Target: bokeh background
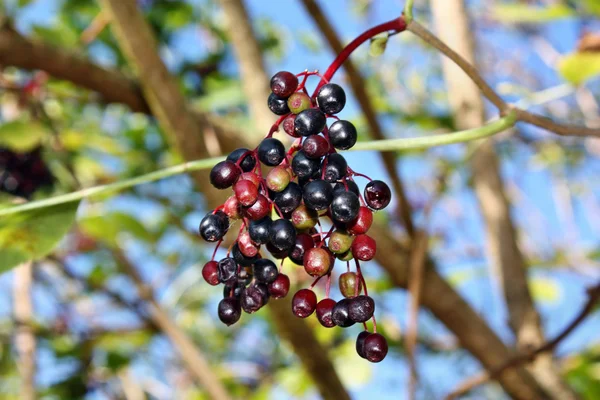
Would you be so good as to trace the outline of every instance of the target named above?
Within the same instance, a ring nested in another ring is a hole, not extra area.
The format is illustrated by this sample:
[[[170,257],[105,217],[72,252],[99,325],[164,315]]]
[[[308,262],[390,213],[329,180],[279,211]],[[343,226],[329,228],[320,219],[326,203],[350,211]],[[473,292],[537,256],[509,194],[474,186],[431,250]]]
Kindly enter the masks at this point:
[[[33,385],[39,399],[208,399],[208,394],[180,356],[181,347],[153,320],[157,307],[188,337],[232,396],[246,399],[335,398],[315,382],[314,365],[304,363],[315,351],[325,358],[352,399],[405,399],[410,375],[405,346],[409,294],[389,274],[390,268],[407,268],[398,262],[407,235],[395,198],[388,211],[376,215],[396,245],[386,246],[391,267],[370,261],[363,268],[376,303],[379,326],[390,342],[390,353],[382,364],[370,364],[356,356],[353,343],[360,328],[324,329],[312,317],[301,327],[317,338],[321,348],[307,340],[301,358],[290,332],[282,333],[281,311],[264,309],[229,328],[219,323],[215,308],[223,293],[202,281],[201,268],[214,249],[198,239],[197,225],[210,206],[203,187],[185,174],[80,204],[76,223],[51,254],[0,276],[0,399],[23,399],[22,349],[16,336],[24,327],[35,340]],[[16,154],[38,150],[54,179],[31,195],[35,199],[138,176],[185,160],[156,120],[143,111],[120,103],[68,79],[68,67],[62,76],[43,72],[44,60],[33,66],[15,56],[16,48],[24,58],[36,56],[6,32],[72,55],[130,78],[139,76],[113,31],[100,2],[80,0],[2,0],[3,25],[0,35],[0,146]],[[529,289],[548,338],[563,330],[587,299],[585,290],[600,279],[600,143],[597,139],[562,137],[521,124],[493,139],[520,248],[526,261]],[[560,121],[599,128],[600,36],[599,7],[596,1],[466,1],[479,70],[506,100],[541,104],[532,109]],[[437,270],[509,347],[515,343],[497,269],[485,249],[489,238],[473,186],[468,145],[451,146],[394,154],[391,172],[376,152],[350,152],[344,155],[355,170],[390,182],[393,175],[402,177],[415,225],[429,234],[429,255]],[[245,86],[253,77],[239,67],[248,64],[235,53],[228,17],[217,0],[146,0],[137,2],[158,41],[160,55],[193,110],[216,117],[227,127],[203,130],[207,155],[220,155],[229,147],[260,141],[265,119],[251,108],[266,106],[266,97],[254,98]],[[440,55],[408,32],[391,37],[383,55],[374,56],[366,44],[352,55],[385,136],[395,138],[449,133],[461,127],[450,108]],[[278,71],[325,70],[335,55],[303,1],[246,0],[246,6],[264,61],[264,70],[254,70],[257,81]],[[481,364],[426,307],[419,312],[416,356],[419,377],[416,398],[440,399],[464,379],[481,370]],[[557,373],[585,399],[600,399],[600,316],[596,311],[553,351]],[[400,14],[404,4],[397,0],[320,0],[319,4],[328,22],[344,44],[368,28]],[[350,100],[342,116],[356,123],[362,141],[371,140],[371,128],[342,68],[334,80],[347,88]],[[506,399],[501,386],[489,382],[473,392],[470,398]],[[415,18],[435,30],[428,1],[415,1]],[[288,272],[299,286],[310,284],[299,268],[288,265]],[[51,236],[62,229],[60,219],[42,233]],[[3,207],[15,203],[14,195],[2,193]],[[15,191],[5,175],[3,191]],[[218,135],[230,142],[221,146]],[[488,117],[497,114],[490,105]],[[198,142],[195,136],[182,144]]]

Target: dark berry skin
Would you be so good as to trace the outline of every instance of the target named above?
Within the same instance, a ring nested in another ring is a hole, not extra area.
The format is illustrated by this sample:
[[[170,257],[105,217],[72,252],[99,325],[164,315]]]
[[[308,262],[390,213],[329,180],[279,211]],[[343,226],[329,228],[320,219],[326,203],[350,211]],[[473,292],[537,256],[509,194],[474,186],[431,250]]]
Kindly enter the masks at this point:
[[[294,124],[295,133],[300,136],[304,136],[317,135],[325,129],[326,125],[326,117],[324,113],[320,110],[316,108],[311,108],[303,111],[297,114]]]
[[[369,207],[375,210],[379,210],[383,209],[390,203],[391,197],[391,191],[387,184],[382,181],[378,180],[374,180],[369,182],[366,186],[364,191],[364,195],[365,201]]]
[[[273,93],[271,93],[268,98],[267,104],[269,108],[274,114],[279,115],[285,115],[291,113],[286,99],[277,96]]]
[[[229,219],[225,213],[219,210],[215,213],[210,213],[206,215],[202,220],[199,226],[199,230],[200,234],[205,241],[210,242],[215,242],[223,238],[227,232],[229,227]]]
[[[269,239],[269,234],[271,225],[273,221],[270,217],[267,216],[259,220],[251,221],[248,228],[250,236],[253,242],[259,245],[268,243]]]
[[[298,317],[302,318],[306,318],[312,314],[316,310],[317,300],[316,294],[312,290],[308,289],[300,289],[294,296],[292,302],[292,310],[294,314]]]
[[[228,326],[236,323],[240,319],[241,315],[241,309],[239,301],[235,298],[231,297],[229,298],[225,298],[221,300],[218,306],[218,316],[221,321]]]
[[[303,191],[303,198],[306,206],[311,209],[319,211],[327,209],[333,200],[332,189],[330,184],[322,180],[314,180],[305,185]]]
[[[318,135],[311,135],[306,138],[303,142],[302,146],[302,150],[307,157],[315,159],[319,159],[324,156],[329,152],[329,144],[326,139],[322,136]]]
[[[375,240],[366,234],[357,235],[352,245],[352,251],[354,258],[363,261],[369,261],[375,257],[376,251],[376,244]]]
[[[263,305],[266,305],[270,299],[270,295],[267,284],[262,283],[258,282],[256,282],[252,285],[256,288],[257,291],[261,293],[263,300]]]
[[[346,176],[348,166],[347,162],[341,154],[335,153],[329,155],[323,163],[324,167],[323,179],[328,182],[335,182],[340,180]]]
[[[288,257],[289,252],[285,250],[281,250],[276,248],[271,242],[267,242],[266,248],[272,256],[276,259],[284,259]]]
[[[334,185],[333,190],[334,196],[336,192],[341,191],[350,191],[354,193],[358,196],[359,196],[360,192],[360,190],[358,186],[355,182],[350,180],[345,180],[346,185],[344,185],[344,182],[339,182]]]
[[[301,203],[302,199],[302,190],[298,184],[294,182],[290,182],[286,188],[282,191],[278,193],[274,196],[274,201],[280,211],[286,214],[290,213],[296,209]]]
[[[362,358],[366,358],[364,346],[364,343],[366,339],[371,333],[367,331],[363,331],[357,336],[356,345],[356,350],[358,355]]]
[[[384,359],[388,352],[388,345],[386,339],[381,335],[377,333],[373,333],[365,338],[363,347],[364,349],[365,358],[369,361],[374,363],[378,363]]]
[[[293,94],[298,86],[298,78],[293,73],[286,71],[281,71],[272,76],[270,83],[270,87],[272,92],[279,97],[286,98]]]
[[[272,282],[277,278],[278,274],[278,269],[276,265],[271,260],[267,259],[258,259],[254,264],[254,276],[257,281],[268,284]]]
[[[292,172],[300,178],[307,178],[311,177],[318,172],[320,165],[320,159],[310,158],[302,151],[298,151],[295,155],[292,161]]]
[[[338,222],[347,223],[353,221],[358,215],[360,207],[360,201],[357,195],[349,191],[340,192],[334,194],[330,209],[332,218]]]
[[[214,286],[219,284],[218,269],[218,263],[215,261],[209,261],[203,266],[202,271],[202,275],[205,281],[210,285]]]
[[[242,162],[239,165],[243,172],[248,172],[252,171],[256,164],[256,160],[249,150],[245,148],[238,148],[229,154],[226,160],[231,162],[237,163],[240,158],[244,157]]]
[[[355,322],[350,319],[349,314],[349,310],[350,300],[345,298],[336,303],[337,304],[333,307],[332,314],[332,319],[335,324],[336,325],[344,328],[352,326]]]
[[[232,279],[224,285],[223,290],[223,298],[234,297],[238,299],[239,299],[242,293],[245,288],[245,285],[240,281],[236,279]]]
[[[297,234],[294,247],[289,253],[289,257],[291,261],[298,265],[303,265],[303,261],[305,253],[315,245],[314,240],[310,234],[305,233]]]
[[[225,283],[229,281],[234,278],[237,272],[238,266],[235,260],[231,257],[227,257],[219,261],[218,266],[218,278],[221,283]]]
[[[225,189],[232,186],[238,178],[241,173],[241,168],[237,166],[234,162],[225,160],[218,163],[213,167],[210,173],[210,181],[213,186],[218,189]]]
[[[271,297],[277,299],[284,298],[288,294],[290,287],[290,280],[288,276],[284,274],[280,273],[275,280],[268,285],[268,291]]]
[[[370,228],[372,224],[373,220],[373,212],[366,207],[361,206],[358,213],[357,217],[347,225],[347,231],[351,234],[358,235],[366,233]]]
[[[314,277],[320,277],[325,275],[331,270],[332,264],[332,260],[328,251],[324,248],[311,248],[306,251],[303,259],[303,263],[305,271],[310,275]]]
[[[230,255],[232,256],[236,263],[242,266],[247,267],[251,266],[259,259],[257,255],[256,255],[252,257],[248,257],[243,254],[240,248],[238,243],[236,241],[232,247]]]
[[[343,296],[347,298],[351,298],[356,296],[361,293],[362,287],[362,283],[357,274],[353,272],[346,272],[341,274],[339,278],[339,288]]]
[[[333,309],[336,304],[335,300],[329,298],[325,298],[327,299],[323,299],[317,304],[316,311],[317,318],[321,325],[327,328],[331,328],[335,326],[332,317],[332,313]]]
[[[351,148],[356,144],[357,138],[357,132],[355,126],[351,122],[344,120],[338,120],[332,124],[329,128],[328,132],[331,143],[333,147],[339,150],[347,150]]]
[[[267,138],[262,140],[258,147],[258,152],[257,152],[259,160],[264,164],[268,166],[277,166],[284,160],[286,152],[283,143],[277,139],[273,138]]]
[[[283,219],[280,219],[273,221],[270,230],[269,238],[272,245],[279,250],[284,251],[290,251],[294,247],[296,239],[296,230],[290,220]]]
[[[295,133],[295,130],[294,123],[296,116],[295,114],[291,114],[282,121],[282,125],[284,132],[290,136],[294,137],[298,137],[300,136]]]
[[[249,286],[243,290],[240,297],[240,301],[241,307],[246,313],[250,314],[255,312],[259,310],[263,305],[263,298],[262,293],[253,286]]]
[[[233,185],[233,190],[237,199],[242,206],[248,207],[254,204],[258,197],[258,189],[251,181],[247,180],[239,180]]]
[[[317,94],[316,101],[319,108],[325,113],[331,115],[338,113],[344,108],[346,101],[346,96],[344,91],[342,87],[334,83],[329,83],[322,86],[319,90]]]
[[[271,209],[271,205],[266,197],[262,195],[258,195],[256,202],[252,206],[248,207],[242,207],[242,211],[243,215],[253,221],[260,219],[270,214]]]
[[[350,299],[349,310],[349,316],[352,321],[360,323],[368,321],[373,316],[375,308],[375,303],[373,299],[369,296],[361,295]]]

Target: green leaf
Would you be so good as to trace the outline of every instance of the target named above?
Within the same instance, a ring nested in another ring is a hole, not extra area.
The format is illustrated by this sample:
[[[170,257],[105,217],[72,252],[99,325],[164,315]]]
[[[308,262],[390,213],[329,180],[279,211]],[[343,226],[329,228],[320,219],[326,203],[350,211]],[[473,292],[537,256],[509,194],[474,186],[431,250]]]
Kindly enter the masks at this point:
[[[85,234],[102,241],[112,246],[116,246],[119,242],[121,233],[127,233],[138,239],[145,241],[153,241],[153,235],[135,218],[131,215],[119,212],[114,212],[106,214],[88,216],[81,218],[78,225]]]
[[[39,259],[52,251],[75,222],[77,208],[80,202],[71,202],[63,204],[19,213],[0,218],[0,273],[27,261]]]
[[[584,0],[583,3],[585,8],[588,12],[593,14],[600,15],[600,1],[598,0]]]
[[[0,126],[0,146],[9,148],[17,152],[25,152],[30,151],[39,145],[43,138],[48,132],[44,125],[37,122],[24,120],[16,120],[4,124]]]
[[[558,69],[561,75],[568,81],[576,85],[583,83],[588,80],[599,75],[600,73],[600,53],[573,53],[561,59],[558,65]]]
[[[492,12],[494,17],[501,22],[510,23],[543,23],[571,16],[574,14],[573,10],[565,5],[559,4],[543,7],[518,3],[513,3],[511,4],[499,4],[494,7]]]
[[[106,362],[107,366],[112,372],[116,372],[130,363],[130,357],[124,355],[116,352],[108,352]]]
[[[369,51],[369,55],[373,57],[378,57],[382,55],[385,51],[387,44],[389,36],[390,35],[386,32],[378,35],[371,39],[370,44]]]

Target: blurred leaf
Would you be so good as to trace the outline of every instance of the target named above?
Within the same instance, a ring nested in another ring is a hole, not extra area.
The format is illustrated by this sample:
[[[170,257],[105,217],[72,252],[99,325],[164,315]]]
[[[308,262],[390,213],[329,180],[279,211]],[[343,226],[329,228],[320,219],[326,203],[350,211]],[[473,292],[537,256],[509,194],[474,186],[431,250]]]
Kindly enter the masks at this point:
[[[596,53],[573,53],[562,58],[558,65],[558,69],[563,78],[575,85],[581,84],[590,79],[599,75],[600,73],[600,54]]]
[[[140,329],[128,332],[112,332],[104,334],[96,341],[96,347],[109,352],[132,353],[138,350],[139,348],[147,345],[152,337],[152,335],[149,331]]]
[[[106,362],[107,366],[111,371],[116,372],[130,363],[130,357],[129,357],[117,352],[108,352]]]
[[[389,36],[390,35],[386,32],[378,35],[371,39],[369,49],[369,55],[373,57],[378,57],[382,55],[385,51],[387,44]]]
[[[596,0],[583,0],[584,6],[587,10],[589,12],[598,15],[600,15],[600,1]]]
[[[547,278],[533,277],[529,282],[530,290],[535,301],[542,302],[555,302],[560,299],[561,293],[561,288],[559,284],[553,279]]]
[[[219,110],[242,106],[245,104],[245,98],[239,82],[231,80],[224,84],[220,84],[218,88],[211,90],[205,95],[199,98],[195,103],[199,107],[204,110]]]
[[[42,39],[47,43],[51,44],[58,47],[73,48],[79,44],[79,36],[73,26],[66,21],[58,21],[54,26],[45,26],[37,25],[32,28],[34,38]]]
[[[5,271],[29,260],[36,260],[51,252],[74,223],[76,218],[76,213],[79,202],[72,202],[64,204],[33,210],[11,215],[0,218],[0,272]]]
[[[573,15],[574,11],[565,5],[557,4],[543,7],[519,3],[512,3],[510,4],[498,4],[494,6],[492,11],[494,18],[502,22],[509,23],[543,23],[567,17]]]
[[[304,31],[296,33],[297,40],[308,50],[314,53],[318,53],[322,51],[323,45],[318,36],[312,31]]]
[[[335,365],[343,384],[350,389],[355,389],[365,385],[372,379],[372,371],[371,364],[366,362],[357,362],[356,355],[355,341],[351,339],[346,341],[336,350]]]
[[[116,246],[120,240],[120,234],[127,233],[140,240],[150,242],[154,239],[153,235],[135,218],[129,214],[118,212],[110,212],[112,213],[82,217],[78,224],[83,233],[91,237],[104,242],[112,246]]]
[[[16,120],[0,125],[0,146],[8,148],[17,152],[25,152],[30,151],[39,146],[41,142],[48,132],[44,125],[38,122],[22,120]]]

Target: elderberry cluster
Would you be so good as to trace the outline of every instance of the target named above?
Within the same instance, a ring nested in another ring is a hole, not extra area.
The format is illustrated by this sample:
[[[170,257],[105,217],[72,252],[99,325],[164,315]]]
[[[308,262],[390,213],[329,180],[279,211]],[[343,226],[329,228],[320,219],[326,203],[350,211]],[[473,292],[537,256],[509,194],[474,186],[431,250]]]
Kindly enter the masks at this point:
[[[16,153],[9,149],[0,147],[0,191],[13,195],[29,199],[33,193],[41,187],[53,184],[54,178],[42,158],[41,152],[41,148],[37,148],[29,152],[21,153]]]
[[[357,131],[353,124],[336,116],[345,106],[346,96],[342,87],[323,78],[313,97],[309,96],[305,85],[309,77],[320,74],[306,71],[297,75],[282,70],[271,78],[271,92],[267,103],[270,110],[280,117],[256,149],[237,149],[210,171],[210,184],[219,189],[233,188],[233,193],[224,204],[206,215],[200,223],[200,234],[207,242],[219,242],[212,258],[203,268],[203,277],[211,285],[224,284],[224,297],[218,305],[219,319],[228,326],[240,320],[242,310],[248,313],[256,312],[272,298],[285,298],[290,288],[290,280],[273,261],[264,257],[261,248],[265,247],[274,259],[289,259],[316,280],[309,286],[296,292],[292,301],[292,312],[304,319],[314,313],[324,327],[348,327],[361,322],[366,329],[359,334],[356,343],[357,354],[372,362],[380,362],[387,354],[387,343],[384,337],[376,332],[375,303],[369,295],[359,262],[374,259],[377,242],[367,234],[373,220],[373,211],[385,208],[391,200],[391,191],[384,182],[371,179],[351,169],[342,155],[336,151],[350,149],[357,142]],[[241,220],[241,226],[237,238],[223,259],[217,261],[213,258],[233,220]],[[347,271],[339,276],[339,286],[343,299],[336,301],[330,298],[331,275],[336,259],[347,263]],[[287,152],[283,143],[272,136],[280,127],[296,140]],[[318,302],[313,287],[323,276],[327,280],[325,297]],[[354,177],[363,177],[369,180],[362,194]],[[366,322],[372,318],[374,333],[368,332]],[[350,270],[350,260],[354,260],[356,272]],[[270,167],[269,172],[263,175],[263,167]],[[322,218],[330,227],[329,231],[321,222]],[[334,120],[328,127],[327,120]]]

